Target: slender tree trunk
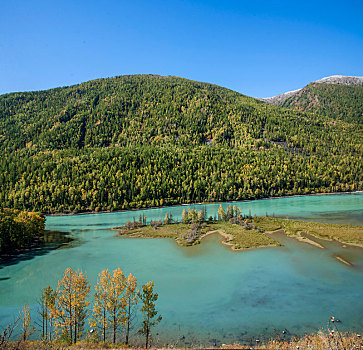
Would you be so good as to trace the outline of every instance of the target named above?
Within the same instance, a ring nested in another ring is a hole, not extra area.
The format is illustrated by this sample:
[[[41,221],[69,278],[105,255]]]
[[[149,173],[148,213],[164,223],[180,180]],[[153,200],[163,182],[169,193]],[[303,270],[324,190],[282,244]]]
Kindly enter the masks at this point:
[[[116,317],[114,313],[113,320],[113,344],[117,343],[116,342]]]
[[[48,340],[48,321],[49,323],[48,318],[48,309],[46,304],[45,311],[45,339]],[[44,330],[43,332],[43,339],[44,337]]]
[[[70,336],[71,342],[73,342],[73,327],[72,323],[73,323],[72,313],[72,309],[71,298],[69,298],[69,308],[70,306],[69,313],[69,320]]]
[[[45,326],[46,314],[44,310],[44,304],[42,304],[42,310],[43,314],[42,321],[42,338],[44,341],[45,337]]]
[[[149,337],[149,327],[147,327],[146,330],[146,349],[148,349]]]
[[[129,299],[128,312],[127,323],[127,327],[126,336],[125,343],[127,346],[129,341],[129,337],[130,321],[130,316],[131,308],[130,301]]]
[[[103,313],[103,341],[105,344],[106,334],[106,310],[104,307],[103,311],[104,315]]]
[[[77,321],[75,318],[74,331],[74,343],[78,342],[77,341]]]

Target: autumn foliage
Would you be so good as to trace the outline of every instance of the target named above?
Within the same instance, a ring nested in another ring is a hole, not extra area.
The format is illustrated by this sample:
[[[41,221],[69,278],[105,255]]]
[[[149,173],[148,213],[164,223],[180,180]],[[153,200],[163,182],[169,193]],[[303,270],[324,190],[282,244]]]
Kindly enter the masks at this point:
[[[77,343],[80,339],[85,337],[85,328],[87,317],[90,325],[93,339],[105,343],[110,333],[113,344],[120,342],[120,334],[122,330],[125,336],[124,343],[128,345],[130,338],[130,332],[133,327],[138,303],[142,302],[141,312],[144,316],[143,327],[139,333],[144,334],[146,338],[146,344],[150,344],[151,328],[162,320],[160,316],[154,321],[156,315],[155,302],[159,296],[153,290],[154,282],[150,282],[142,286],[142,293],[140,293],[137,284],[137,279],[131,273],[126,277],[120,267],[111,272],[107,269],[100,272],[94,289],[93,308],[90,308],[90,295],[91,287],[85,273],[67,268],[62,279],[58,281],[58,286],[56,290],[48,286],[43,289],[40,301],[40,311],[42,331],[42,339],[46,341],[59,340],[68,344]],[[22,329],[24,341],[31,333],[32,329],[29,308],[25,306],[22,315]]]

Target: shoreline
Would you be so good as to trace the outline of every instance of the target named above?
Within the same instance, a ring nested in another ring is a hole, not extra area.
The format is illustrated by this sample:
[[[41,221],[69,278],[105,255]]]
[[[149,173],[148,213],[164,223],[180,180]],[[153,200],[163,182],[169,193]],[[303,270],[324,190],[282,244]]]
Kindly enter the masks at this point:
[[[91,211],[73,212],[69,213],[65,212],[58,212],[50,214],[43,214],[47,217],[58,216],[74,216],[78,215],[101,214],[110,213],[129,212],[145,210],[178,207],[198,205],[220,204],[229,203],[238,203],[265,200],[276,199],[289,198],[310,196],[333,195],[363,193],[362,189],[355,191],[331,192],[328,193],[324,192],[319,193],[301,194],[281,196],[277,196],[261,198],[241,200],[236,200],[216,202],[209,202],[187,203],[158,206],[147,207],[135,208],[123,209],[119,209],[111,211]]]
[[[262,248],[279,247],[279,244],[262,245],[246,248],[235,248],[233,244],[229,242],[233,239],[233,236],[222,231],[222,230],[218,229],[216,230],[208,231],[208,232],[204,234],[200,237],[200,241],[201,243],[202,239],[208,236],[213,234],[217,234],[223,237],[225,239],[220,241],[221,244],[228,247],[231,250],[235,252],[245,251],[248,250],[252,250]],[[273,232],[266,232],[265,234],[269,235],[269,234]]]
[[[303,231],[299,232],[295,235],[289,235],[283,230],[286,235],[287,236],[291,237],[299,241],[300,242],[306,243],[316,247],[320,249],[326,249],[325,247],[311,239],[307,237],[302,236],[301,233],[303,233]],[[312,235],[310,235],[314,237],[315,238],[319,238],[319,237]]]
[[[305,232],[305,230],[300,230],[294,233],[290,233],[282,226],[273,230],[269,229],[262,231],[264,235],[275,241],[273,237],[274,233],[279,233],[303,243],[305,243],[320,249],[326,249],[323,242],[315,241],[320,240],[328,242],[336,242],[342,246],[342,248],[353,247],[363,249],[363,243],[348,242],[335,237],[328,238],[320,236],[311,232]],[[216,233],[222,237],[221,244],[227,246],[233,251],[239,251],[263,248],[272,247],[280,247],[281,245],[277,240],[276,243],[256,245],[248,247],[235,248],[236,244],[230,242],[235,238],[233,235],[226,232],[220,228],[210,228],[210,231],[203,233],[198,239],[200,245],[202,242],[203,238]],[[180,244],[173,235],[163,236],[158,236],[154,237],[138,233],[139,232],[131,233],[122,233],[122,230],[118,226],[107,230],[117,231],[119,236],[124,236],[130,238],[171,238],[176,241],[177,245],[181,247],[187,247],[190,245]],[[296,220],[291,220],[308,224],[309,222]],[[282,220],[290,220],[288,219],[279,219]],[[195,243],[190,246],[196,245]],[[314,222],[310,222],[310,223],[314,224]]]
[[[324,240],[328,242],[336,242],[342,245],[342,247],[347,246],[361,248],[363,249],[363,244],[351,242],[351,243],[335,238],[331,239],[325,237],[321,237],[317,235],[311,234],[313,233],[308,233],[308,236],[309,235],[317,239]],[[314,241],[314,240],[308,238],[301,235],[301,233],[303,233],[307,234],[304,231],[299,231],[296,235],[284,233],[289,237],[291,237],[297,239],[298,241],[310,244],[321,249],[327,249],[319,243]]]

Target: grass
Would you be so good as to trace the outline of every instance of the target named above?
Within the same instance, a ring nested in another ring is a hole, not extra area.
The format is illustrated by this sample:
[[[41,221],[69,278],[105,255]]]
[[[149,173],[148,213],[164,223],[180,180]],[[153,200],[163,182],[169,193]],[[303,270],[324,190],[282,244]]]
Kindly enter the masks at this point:
[[[279,246],[280,244],[276,241],[256,229],[252,228],[246,229],[236,224],[232,224],[228,222],[218,222],[212,225],[214,230],[222,231],[225,235],[231,236],[231,240],[228,240],[228,244],[235,250],[248,249],[260,247],[273,246]]]
[[[127,235],[128,237],[151,238],[172,238],[181,246],[189,246],[199,244],[204,236],[213,232],[221,234],[225,238],[223,243],[230,246],[234,250],[239,250],[270,246],[278,246],[281,244],[264,233],[283,229],[287,235],[305,239],[302,235],[305,233],[319,238],[339,241],[343,243],[359,245],[363,245],[363,227],[357,226],[320,223],[265,217],[255,217],[255,218],[244,221],[243,225],[235,224],[223,221],[205,222],[199,225],[197,229],[192,229],[191,224],[177,223],[164,225],[154,228],[148,225],[127,230],[124,228],[120,228],[120,235]]]
[[[236,344],[229,344],[218,347],[213,347],[207,346],[203,349],[245,349],[243,350],[251,349],[288,350],[338,350],[363,349],[363,341],[360,335],[353,333],[329,332],[318,332],[317,334],[305,335],[304,337],[287,340],[281,339],[280,337],[272,339],[266,343],[262,342],[257,345],[247,346]],[[120,344],[116,345],[101,343],[90,343],[86,341],[82,341],[77,344],[69,346],[63,345],[55,341],[51,342],[41,342],[37,341],[31,342],[26,342],[21,341],[17,342],[7,342],[1,346],[2,349],[15,350],[13,349],[26,350],[56,350],[60,349],[67,350],[87,350],[96,349],[100,350],[109,349],[126,349],[133,350],[139,349],[142,347],[124,346]],[[192,349],[185,347],[181,348],[177,347],[158,347],[152,346],[151,349],[157,349],[161,350],[172,349],[176,350],[180,349]],[[198,348],[201,348],[199,344]]]
[[[128,230],[124,230],[120,231],[120,235],[127,235],[128,237],[147,238],[173,238],[181,246],[189,246],[194,245],[200,243],[199,239],[191,240],[187,240],[191,233],[189,224],[177,223],[173,224],[162,225],[155,229],[148,225]],[[206,227],[200,229],[200,233],[198,235],[199,238],[204,234],[210,231],[210,225],[206,225]]]
[[[120,231],[120,235],[127,235],[128,237],[151,238],[173,238],[181,246],[189,246],[199,244],[202,238],[207,234],[215,232],[221,234],[225,239],[224,243],[230,245],[232,249],[236,250],[270,246],[278,246],[279,243],[258,230],[252,228],[246,229],[239,225],[221,221],[217,222],[205,223],[205,227],[201,227],[197,234],[191,237],[192,233],[190,226],[190,224],[182,224],[182,223],[163,225],[155,229],[150,226],[145,226],[127,230]]]
[[[305,233],[324,239],[341,241],[343,243],[363,245],[363,227],[359,226],[346,225],[342,225],[301,221],[264,217],[258,217],[253,220],[255,225],[264,231],[273,231],[278,229],[282,229],[289,235],[300,235],[300,233]]]

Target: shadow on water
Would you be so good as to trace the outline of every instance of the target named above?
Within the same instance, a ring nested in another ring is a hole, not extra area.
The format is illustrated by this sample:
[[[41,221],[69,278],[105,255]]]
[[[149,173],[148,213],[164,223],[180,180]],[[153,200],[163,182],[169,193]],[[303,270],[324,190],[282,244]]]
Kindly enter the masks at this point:
[[[3,269],[5,267],[17,264],[23,261],[30,260],[38,256],[44,255],[56,249],[60,249],[69,248],[76,246],[80,244],[79,240],[71,236],[67,232],[55,231],[45,231],[44,235],[36,246],[22,250],[15,254],[3,255],[0,256],[0,269]],[[0,279],[1,280],[5,280],[11,277],[5,277]]]

